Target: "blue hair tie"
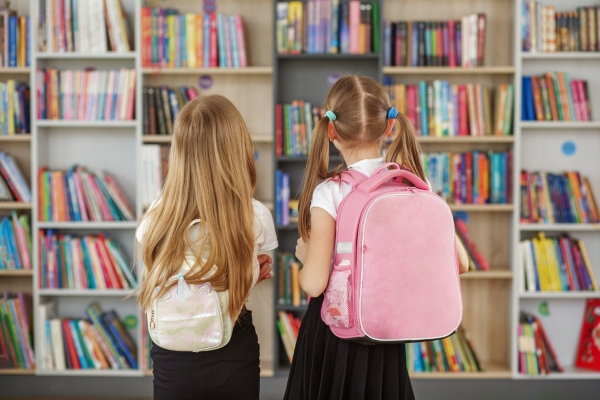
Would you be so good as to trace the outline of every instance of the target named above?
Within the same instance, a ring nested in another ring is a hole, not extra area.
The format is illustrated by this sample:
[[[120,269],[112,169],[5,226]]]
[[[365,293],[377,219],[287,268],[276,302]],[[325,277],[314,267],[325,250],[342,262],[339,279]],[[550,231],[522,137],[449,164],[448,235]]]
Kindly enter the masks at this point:
[[[329,110],[325,113],[325,115],[330,121],[331,122],[335,121],[337,117],[336,118],[336,114],[333,111]]]
[[[398,110],[396,109],[392,106],[388,111],[387,115],[387,119],[395,119],[398,115]]]

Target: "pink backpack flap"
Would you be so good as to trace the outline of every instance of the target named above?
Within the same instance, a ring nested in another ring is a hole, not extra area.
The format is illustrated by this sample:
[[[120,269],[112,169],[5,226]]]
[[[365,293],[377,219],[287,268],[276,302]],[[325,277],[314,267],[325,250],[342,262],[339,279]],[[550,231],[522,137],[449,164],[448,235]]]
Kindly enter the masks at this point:
[[[334,261],[321,312],[322,319],[337,337],[351,340],[392,343],[431,340],[447,337],[456,331],[462,319],[462,301],[452,213],[446,202],[431,191],[426,183],[410,172],[402,169],[393,162],[381,167],[368,178],[356,171],[349,170],[341,175],[342,181],[352,185],[353,189],[338,207]],[[413,186],[402,183],[403,179],[411,182]],[[396,169],[387,170],[390,165]]]

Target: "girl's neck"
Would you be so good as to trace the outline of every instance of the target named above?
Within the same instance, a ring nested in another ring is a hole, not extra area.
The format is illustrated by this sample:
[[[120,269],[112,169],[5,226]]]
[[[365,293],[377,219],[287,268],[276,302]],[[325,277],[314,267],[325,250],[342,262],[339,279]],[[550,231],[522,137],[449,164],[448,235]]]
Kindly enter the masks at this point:
[[[371,159],[380,158],[381,156],[380,146],[375,147],[370,147],[354,148],[341,151],[342,155],[347,166],[349,166],[357,162],[361,161],[365,159]]]

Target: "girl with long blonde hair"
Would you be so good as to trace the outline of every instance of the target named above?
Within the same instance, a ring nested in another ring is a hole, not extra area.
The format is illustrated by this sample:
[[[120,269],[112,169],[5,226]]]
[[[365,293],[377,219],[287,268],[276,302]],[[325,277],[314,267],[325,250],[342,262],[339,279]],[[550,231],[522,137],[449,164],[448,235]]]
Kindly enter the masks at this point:
[[[154,344],[151,352],[153,363],[155,399],[241,398],[259,399],[259,347],[251,312],[243,307],[253,286],[262,279],[270,278],[271,257],[261,253],[278,247],[271,213],[264,205],[252,198],[256,183],[256,173],[253,144],[246,125],[239,112],[231,102],[222,96],[199,96],[183,107],[176,119],[167,175],[162,196],[156,200],[143,217],[136,234],[139,245],[138,252],[143,263],[144,279],[138,292],[138,303],[146,310],[155,299],[165,295],[178,282],[169,279],[178,273],[187,258],[195,261],[183,278],[187,284],[209,284],[216,291],[227,291],[227,311],[234,324],[229,344],[216,350],[199,352],[171,351]]]

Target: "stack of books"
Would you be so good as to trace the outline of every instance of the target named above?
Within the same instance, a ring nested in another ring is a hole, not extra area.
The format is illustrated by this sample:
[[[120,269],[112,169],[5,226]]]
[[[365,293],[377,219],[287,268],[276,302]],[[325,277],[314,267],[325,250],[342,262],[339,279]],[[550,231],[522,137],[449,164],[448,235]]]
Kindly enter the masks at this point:
[[[491,151],[477,151],[462,153],[441,152],[437,153],[422,153],[422,163],[433,191],[448,201],[455,204],[510,204],[512,200],[512,150],[505,152],[497,152]]]
[[[22,171],[18,165],[14,157],[9,154],[0,151],[0,201],[8,201],[31,202],[32,198],[31,191]]]
[[[5,270],[32,270],[32,252],[31,233],[29,221],[26,215],[17,216],[16,212],[13,211],[10,217],[2,217],[0,224],[0,271]]]
[[[56,303],[47,303],[40,306],[40,313],[44,329],[40,351],[43,364],[42,369],[55,371],[89,369],[111,369],[115,370],[134,369],[138,368],[136,344],[115,311],[103,312],[97,303],[91,303],[85,310],[87,319],[61,318],[56,318]]]
[[[313,130],[324,115],[322,108],[302,100],[295,100],[290,103],[276,105],[276,150],[277,156],[307,156],[310,148]]]
[[[130,52],[133,47],[130,41],[132,37],[129,28],[126,14],[120,0],[80,0],[72,1],[50,0],[38,0],[39,14],[37,20],[38,52],[65,52],[104,53],[108,50],[116,52]]]
[[[480,136],[489,135],[504,136],[512,134],[514,99],[514,88],[512,84],[502,84],[495,88],[477,84],[460,85],[441,80],[429,81],[422,81],[414,85],[408,85],[401,83],[396,83],[393,77],[384,77],[384,85],[387,90],[393,105],[410,120],[414,127],[417,135],[428,136]]]
[[[463,17],[459,20],[435,21],[403,21],[397,22],[385,21],[384,30],[384,66],[410,66],[414,67],[427,66],[475,67],[484,65],[486,30],[486,14],[472,14]]]
[[[518,327],[518,338],[517,342],[518,350],[518,363],[519,373],[526,375],[543,375],[553,372],[563,372],[563,369],[557,357],[553,347],[539,319],[533,315],[522,311],[520,317],[520,321]]]
[[[521,190],[521,223],[600,223],[600,217],[597,204],[588,179],[575,171],[568,171],[562,174],[555,174],[544,172],[531,172],[524,170],[521,174],[520,184]]]
[[[277,3],[277,49],[279,54],[366,54],[379,52],[379,19],[378,2],[347,1],[343,2],[336,0],[310,0],[306,2],[296,1]]]
[[[542,52],[589,51],[600,51],[600,5],[580,6],[576,10],[557,12],[555,6],[545,6],[536,1],[522,1],[522,51],[534,53]]]
[[[142,7],[142,65],[148,67],[192,68],[207,67],[232,67],[236,68],[248,66],[248,58],[246,50],[243,21],[241,15],[204,14],[180,14],[178,10],[171,8],[160,8]]]
[[[276,193],[275,216],[275,225],[285,226],[289,225],[291,221],[290,214],[290,179],[289,174],[277,169],[276,174]]]
[[[278,304],[282,305],[298,307],[305,306],[308,304],[308,297],[299,285],[298,275],[301,268],[301,265],[292,253],[288,252],[280,252],[277,256]]]
[[[49,69],[37,69],[37,86],[38,104],[37,119],[64,120],[133,120],[134,115],[136,70],[123,68],[118,71],[98,71],[60,70],[48,68]]]
[[[31,133],[30,104],[30,89],[28,85],[23,83],[19,83],[11,79],[4,82],[0,82],[0,135],[10,135],[27,133]]]
[[[521,271],[524,279],[522,289],[529,292],[544,291],[598,291],[598,288],[588,254],[583,241],[574,239],[567,235],[560,237],[545,237],[544,233],[539,233],[538,237],[520,242],[520,249],[521,253],[520,262]]]
[[[31,55],[30,42],[30,16],[18,16],[15,11],[5,9],[0,11],[0,29],[2,37],[0,41],[0,67],[29,67]]]
[[[5,292],[0,298],[0,369],[12,368],[33,370],[35,367],[35,357],[33,352],[32,339],[32,329],[33,325],[32,312],[32,300],[30,295],[22,293],[14,295]]]
[[[38,175],[39,207],[39,221],[132,221],[136,218],[134,211],[112,177],[99,171],[92,173],[81,167],[74,167],[66,171],[57,170],[51,171],[44,167],[39,169]]]
[[[161,196],[163,185],[168,169],[168,161],[170,149],[170,145],[142,145],[142,203],[144,207],[150,206],[155,200]]]
[[[480,372],[484,370],[478,358],[473,345],[467,332],[460,326],[458,332],[444,339],[425,342],[419,342],[407,343],[406,348],[407,357],[406,355],[407,368],[410,373],[455,372]]]
[[[293,357],[293,355],[301,323],[301,319],[298,318],[291,313],[287,313],[283,311],[279,311],[278,314],[277,326],[287,355],[291,364]]]
[[[548,72],[544,75],[538,76],[522,76],[522,121],[592,121],[592,111],[590,94],[587,81],[579,79],[571,79],[567,72]]]
[[[461,219],[455,217],[455,223],[456,233],[460,241],[466,249],[469,261],[469,270],[478,271],[485,271],[490,269],[490,267],[487,260],[481,252],[478,247],[467,228],[465,222]]]
[[[194,87],[184,87],[170,88],[164,87],[143,87],[143,112],[144,134],[149,135],[153,135],[157,134],[164,135],[173,135],[173,122],[180,109],[191,100],[197,97],[198,93]]]
[[[51,230],[44,231],[40,229],[39,236],[41,283],[42,288],[57,289],[131,289],[137,286],[135,272],[130,269],[131,263],[115,241],[100,234],[80,237],[69,234],[57,233]]]

